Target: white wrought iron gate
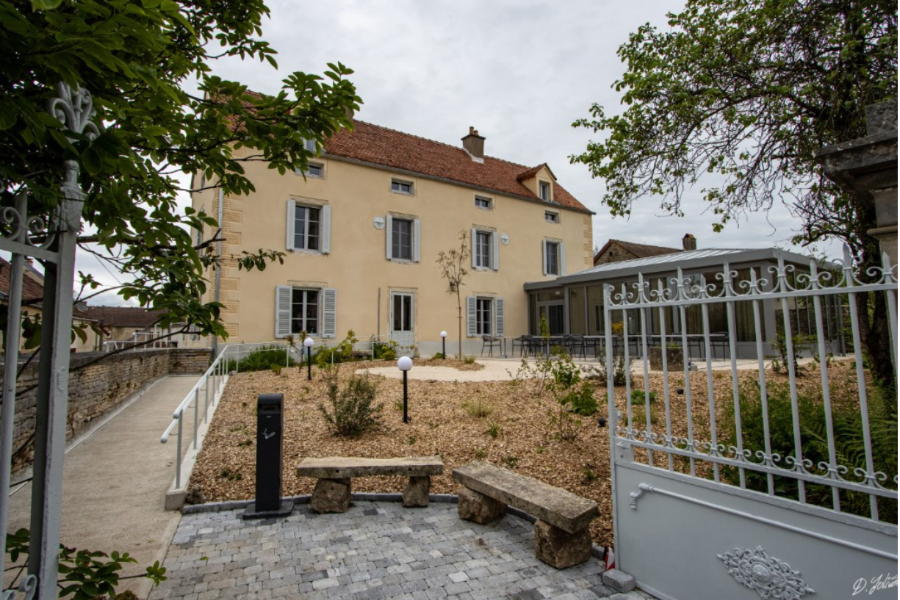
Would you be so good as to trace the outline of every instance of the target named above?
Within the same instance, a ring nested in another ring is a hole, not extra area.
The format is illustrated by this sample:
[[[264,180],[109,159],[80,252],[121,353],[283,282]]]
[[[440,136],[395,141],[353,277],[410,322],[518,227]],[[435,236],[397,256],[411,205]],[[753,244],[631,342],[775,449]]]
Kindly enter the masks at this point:
[[[631,364],[625,386],[616,387],[608,376],[608,400],[611,443],[616,563],[650,593],[673,600],[772,599],[787,600],[805,598],[897,597],[897,472],[885,472],[884,443],[896,453],[896,398],[885,398],[873,383],[861,349],[857,305],[864,294],[884,294],[892,350],[897,340],[897,277],[886,257],[872,284],[855,278],[846,250],[843,264],[829,271],[811,262],[808,273],[782,263],[765,273],[732,271],[727,262],[715,275],[685,277],[680,270],[670,286],[657,280],[653,289],[641,276],[635,284],[605,287],[604,300],[607,374],[612,374],[616,360]],[[773,318],[782,333],[780,374],[772,369],[773,340],[765,333]],[[755,358],[738,358],[737,333],[740,328],[755,341]],[[710,332],[711,313],[727,324],[727,332]],[[841,339],[845,334],[851,351],[845,358]],[[810,325],[802,336],[797,336],[799,322]],[[662,365],[651,372],[650,354]],[[895,349],[891,358],[895,380],[897,368]],[[719,342],[722,359],[713,359]],[[700,331],[689,332],[688,322]]]
[[[25,599],[51,600],[57,598],[57,589],[64,454],[66,442],[68,387],[76,247],[85,195],[79,184],[80,165],[75,160],[64,160],[65,179],[60,186],[60,200],[52,215],[29,215],[28,189],[17,191],[15,205],[0,208],[0,249],[11,253],[6,334],[4,338],[4,371],[2,405],[0,412],[0,561],[0,574],[5,570],[6,535],[8,528],[9,491],[16,398],[16,385],[20,340],[22,282],[25,257],[36,257],[44,263],[44,295],[41,302],[42,323],[39,359],[39,378],[36,397],[32,496],[27,576],[21,579],[16,589],[2,592],[2,600]],[[84,89],[73,90],[61,82],[57,87],[57,95],[48,102],[47,111],[62,123],[70,139],[85,137],[92,141],[100,132],[93,120],[95,112],[90,94]]]

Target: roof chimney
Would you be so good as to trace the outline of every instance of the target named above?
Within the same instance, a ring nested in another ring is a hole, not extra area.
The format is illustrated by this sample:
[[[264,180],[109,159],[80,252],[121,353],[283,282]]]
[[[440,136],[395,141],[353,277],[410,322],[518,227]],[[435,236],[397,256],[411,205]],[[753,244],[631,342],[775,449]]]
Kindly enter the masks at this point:
[[[697,242],[695,237],[692,234],[688,233],[684,235],[682,240],[683,246],[683,251],[691,251],[697,249]]]
[[[464,150],[469,154],[474,161],[479,162],[484,162],[484,142],[485,138],[480,136],[477,130],[470,126],[468,135],[462,138],[463,146]]]

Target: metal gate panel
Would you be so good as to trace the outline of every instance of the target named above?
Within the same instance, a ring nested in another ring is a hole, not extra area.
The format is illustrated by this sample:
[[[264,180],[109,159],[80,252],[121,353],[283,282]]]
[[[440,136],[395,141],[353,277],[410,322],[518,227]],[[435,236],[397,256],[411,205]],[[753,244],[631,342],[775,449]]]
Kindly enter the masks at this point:
[[[635,282],[604,287],[605,360],[607,377],[616,566],[634,576],[641,587],[663,598],[674,600],[849,598],[855,596],[896,597],[898,525],[887,521],[883,510],[896,514],[898,477],[876,461],[870,403],[872,382],[867,383],[857,309],[862,295],[883,294],[887,325],[885,333],[897,345],[897,276],[885,255],[882,269],[869,269],[867,282],[857,279],[847,250],[842,263],[823,266],[811,261],[808,268],[779,264],[737,273],[726,262],[718,272],[685,275],[680,271],[653,290],[639,273]],[[803,416],[796,361],[802,354],[794,332],[812,335],[807,356],[817,359],[814,395],[806,400],[817,412]],[[852,347],[846,369],[854,394],[833,405],[831,352],[841,352]],[[859,458],[848,458],[839,448],[838,410],[856,414]],[[781,333],[786,376],[775,399],[771,373],[774,336]],[[738,330],[756,349],[739,389]],[[615,361],[628,365],[618,404],[612,375]],[[772,412],[776,400],[781,403],[781,438],[773,443]],[[728,380],[728,391],[714,385],[716,347],[722,354],[720,382]],[[651,378],[648,353],[655,345],[663,367]],[[727,331],[711,332],[710,316],[715,308],[720,324],[727,314]],[[753,418],[761,438],[744,436]],[[849,340],[844,339],[843,311],[849,315]],[[810,425],[822,427],[821,437],[811,438]],[[727,430],[716,422],[721,415],[732,421]],[[895,351],[890,358],[896,379],[897,364]],[[681,354],[666,362],[671,347]],[[645,391],[633,397],[632,388]]]

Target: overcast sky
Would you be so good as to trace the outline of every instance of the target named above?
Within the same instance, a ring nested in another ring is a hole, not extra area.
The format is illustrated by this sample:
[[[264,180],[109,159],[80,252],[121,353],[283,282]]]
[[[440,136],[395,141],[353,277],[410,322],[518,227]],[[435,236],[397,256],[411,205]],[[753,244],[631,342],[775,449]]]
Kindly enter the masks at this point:
[[[586,166],[569,164],[569,156],[583,152],[594,133],[570,127],[574,120],[589,116],[589,107],[596,101],[611,115],[620,111],[619,94],[610,87],[624,70],[615,50],[645,21],[666,28],[666,12],[681,10],[684,1],[672,0],[453,0],[333,0],[323,3],[270,0],[271,18],[263,24],[263,36],[278,52],[279,71],[258,62],[218,61],[213,74],[241,82],[262,93],[274,93],[281,88],[281,80],[294,70],[321,74],[329,62],[341,62],[356,71],[351,77],[363,102],[358,119],[456,146],[472,125],[486,138],[485,154],[530,166],[546,162],[564,187],[594,212],[594,245],[601,246],[610,238],[678,248],[685,232],[696,235],[699,248],[789,246],[798,223],[783,206],[733,222],[719,235],[712,231],[713,216],[699,199],[701,186],[687,195],[683,218],[665,216],[652,198],[636,203],[631,219],[612,219],[601,205],[604,183],[591,177]],[[81,253],[78,266],[104,282],[115,283],[112,275]],[[119,299],[106,295],[94,303],[120,304]],[[820,248],[836,257],[837,246]]]

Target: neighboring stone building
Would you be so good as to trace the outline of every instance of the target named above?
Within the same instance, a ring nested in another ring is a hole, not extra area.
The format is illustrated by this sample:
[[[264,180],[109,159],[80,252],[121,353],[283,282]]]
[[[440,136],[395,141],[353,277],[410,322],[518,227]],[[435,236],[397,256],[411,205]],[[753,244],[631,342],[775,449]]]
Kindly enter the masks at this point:
[[[33,267],[30,261],[26,261],[22,281],[22,313],[23,323],[27,319],[33,322],[41,316],[44,293],[43,282],[43,275]],[[102,341],[100,335],[96,330],[97,322],[77,307],[73,307],[73,326],[82,330],[86,336],[85,340],[77,337],[71,347],[77,352],[87,352],[99,349]],[[0,257],[0,303],[5,305],[8,301],[11,264]],[[20,350],[24,350],[26,341],[23,330]]]
[[[163,312],[138,307],[104,306],[85,306],[83,312],[91,318],[98,322],[105,333],[104,340],[106,347],[137,345],[181,329],[181,325],[164,328],[159,327],[158,323]],[[198,334],[189,332],[171,335],[147,346],[152,347],[207,348],[209,342]]]
[[[593,261],[594,266],[598,265],[654,256],[676,253],[683,251],[679,249],[641,244],[619,240],[611,239],[595,254]]]
[[[471,353],[481,350],[481,335],[512,337],[527,333],[528,298],[522,283],[576,272],[592,266],[592,212],[565,190],[545,163],[531,168],[484,155],[485,138],[471,127],[460,148],[356,120],[355,130],[336,133],[303,174],[280,175],[261,161],[244,165],[257,191],[249,196],[222,198],[217,189],[193,194],[193,207],[220,218],[224,238],[223,254],[226,258],[262,248],[288,252],[284,264],[248,272],[227,261],[219,276],[209,271],[210,290],[204,301],[220,300],[224,305],[222,316],[232,342],[266,342],[309,331],[317,340],[337,340],[352,329],[361,341],[394,339],[404,346],[416,344],[424,356],[440,350],[440,331],[448,331],[448,350],[456,350],[457,304],[436,262],[439,253],[459,246],[460,231],[469,235],[472,253],[464,286],[464,351]],[[252,150],[241,147],[235,155],[246,156]],[[214,231],[203,231],[207,240]]]

